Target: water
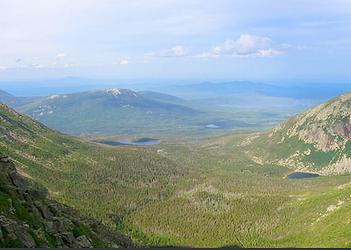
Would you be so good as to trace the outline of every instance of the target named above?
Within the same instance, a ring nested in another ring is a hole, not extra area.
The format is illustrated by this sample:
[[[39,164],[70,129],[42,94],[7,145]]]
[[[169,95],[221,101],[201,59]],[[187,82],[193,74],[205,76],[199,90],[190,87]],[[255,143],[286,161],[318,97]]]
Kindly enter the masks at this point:
[[[315,178],[321,176],[319,175],[314,173],[300,172],[294,172],[290,174],[286,177],[289,179],[298,179]]]
[[[136,140],[130,141],[126,140],[108,141],[98,141],[98,143],[101,143],[114,146],[124,145],[125,146],[149,146],[156,145],[160,144],[161,140],[157,139],[149,138],[141,138]]]
[[[212,129],[216,129],[221,128],[221,127],[215,124],[208,124],[204,127]]]

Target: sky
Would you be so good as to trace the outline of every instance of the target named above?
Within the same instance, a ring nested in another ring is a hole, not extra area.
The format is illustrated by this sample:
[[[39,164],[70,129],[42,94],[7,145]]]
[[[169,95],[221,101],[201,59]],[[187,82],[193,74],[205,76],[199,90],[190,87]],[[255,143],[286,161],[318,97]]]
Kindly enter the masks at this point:
[[[239,80],[270,81],[309,81],[346,82],[351,80],[350,60],[351,56],[351,0],[215,0],[49,0],[0,0],[0,80],[52,79],[70,76],[90,78],[148,79]]]

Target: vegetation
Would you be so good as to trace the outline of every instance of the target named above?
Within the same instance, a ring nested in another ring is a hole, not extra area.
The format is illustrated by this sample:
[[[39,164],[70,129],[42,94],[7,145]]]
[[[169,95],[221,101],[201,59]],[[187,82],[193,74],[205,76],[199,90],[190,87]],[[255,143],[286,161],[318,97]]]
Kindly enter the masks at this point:
[[[206,105],[200,101],[188,101],[172,96],[155,92],[136,92],[124,89],[105,90],[43,97],[14,97],[5,92],[0,92],[0,102],[5,103],[19,111],[25,113],[49,127],[65,133],[76,135],[112,136],[117,134],[122,135],[128,134],[133,135],[139,134],[158,135],[184,135],[217,134],[233,130],[270,128],[284,119],[287,113],[296,112],[295,108],[282,108],[275,111],[265,108],[258,108],[252,109],[242,107],[238,108],[224,107],[213,100],[206,100]],[[229,97],[235,100],[239,97]]]
[[[146,246],[173,246],[216,247],[232,246],[245,247],[347,247],[351,245],[349,219],[351,188],[351,175],[327,176],[310,179],[290,180],[284,177],[293,170],[288,166],[284,167],[276,161],[268,161],[272,156],[264,153],[271,149],[277,159],[293,152],[295,146],[303,150],[312,149],[311,145],[305,144],[293,138],[285,144],[292,146],[274,147],[265,140],[275,141],[279,138],[256,134],[234,134],[204,139],[194,144],[186,143],[189,138],[179,138],[146,148],[130,147],[113,147],[94,144],[54,132],[31,119],[2,106],[0,113],[0,151],[10,156],[15,161],[19,171],[48,188],[51,197],[101,221],[109,227],[127,234],[138,244]],[[317,151],[309,156],[312,163],[322,159]],[[85,231],[78,223],[74,230],[76,236]],[[251,142],[255,142],[261,147],[256,147]]]
[[[130,239],[116,232],[112,232],[105,226],[93,219],[82,215],[71,209],[51,200],[48,200],[46,196],[46,190],[27,180],[17,174],[14,164],[6,157],[0,156],[0,168],[1,172],[0,179],[0,247],[24,247],[28,248],[37,247],[104,247],[121,246],[125,247],[132,246]]]

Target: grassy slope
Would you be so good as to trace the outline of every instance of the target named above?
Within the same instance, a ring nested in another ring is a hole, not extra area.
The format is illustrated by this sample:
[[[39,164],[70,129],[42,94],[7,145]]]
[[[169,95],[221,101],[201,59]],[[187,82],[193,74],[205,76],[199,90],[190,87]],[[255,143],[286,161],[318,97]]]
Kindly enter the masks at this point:
[[[349,219],[351,189],[346,186],[341,190],[341,185],[351,182],[351,176],[325,177],[307,180],[288,180],[283,177],[291,170],[274,165],[262,165],[253,161],[245,153],[247,148],[240,146],[246,135],[226,136],[204,141],[197,145],[177,144],[163,144],[147,149],[101,147],[84,143],[72,138],[53,132],[26,117],[19,116],[2,107],[0,123],[1,135],[6,135],[7,139],[1,138],[0,150],[8,153],[17,161],[19,169],[37,180],[49,189],[52,196],[111,225],[116,221],[119,229],[125,231],[138,242],[145,245],[228,246],[261,247],[292,246],[330,246],[341,247],[350,246],[349,234],[351,230]],[[339,206],[339,200],[346,200]]]
[[[351,194],[350,187],[342,190],[338,187],[351,181],[351,176],[322,177],[317,179],[301,180],[290,180],[283,178],[290,170],[274,165],[260,165],[253,162],[242,152],[243,148],[238,146],[244,137],[239,135],[218,138],[198,145],[186,146],[174,145],[164,146],[163,152],[182,164],[188,165],[190,169],[190,176],[182,184],[177,186],[176,194],[162,201],[149,204],[145,207],[131,214],[126,221],[127,224],[137,227],[152,239],[152,236],[157,236],[157,240],[162,239],[162,244],[204,247],[236,246],[253,247],[281,247],[330,246],[344,247],[350,245],[349,234],[351,226],[348,222],[349,218],[350,204],[348,200]],[[329,213],[325,212],[342,199],[346,200],[339,208]],[[319,222],[313,222],[319,218]],[[184,157],[186,151],[187,157]]]
[[[2,105],[0,111],[0,152],[12,157],[20,171],[49,189],[51,195],[58,200],[97,218],[111,224],[115,217],[121,217],[126,213],[144,205],[154,200],[158,200],[168,195],[171,191],[174,180],[186,172],[171,161],[149,150],[130,148],[124,148],[116,149],[88,144],[50,130],[31,119],[13,112]]]

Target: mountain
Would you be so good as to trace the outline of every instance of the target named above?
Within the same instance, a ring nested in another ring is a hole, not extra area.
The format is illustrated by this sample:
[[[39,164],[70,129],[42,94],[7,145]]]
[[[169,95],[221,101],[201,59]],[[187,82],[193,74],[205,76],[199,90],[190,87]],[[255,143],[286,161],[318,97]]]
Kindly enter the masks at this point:
[[[184,100],[178,97],[171,95],[161,93],[152,91],[139,91],[138,93],[142,95],[143,97],[157,101],[164,102],[168,103],[181,104],[185,102]]]
[[[342,94],[342,93],[351,89],[351,84],[332,84],[334,88],[330,88],[331,84],[329,83],[315,83],[293,84],[272,84],[260,82],[244,81],[232,81],[230,82],[205,82],[193,84],[179,85],[175,85],[157,88],[154,90],[186,98],[210,98],[228,96],[256,95],[276,97],[281,97],[297,99],[309,99],[324,100]]]
[[[0,243],[0,247],[24,247],[28,248],[37,247],[68,247],[72,248],[93,247],[127,247],[132,246],[131,240],[117,232],[112,230],[93,219],[82,215],[76,211],[66,206],[51,200],[47,199],[47,190],[26,179],[17,172],[14,164],[8,157],[0,156]]]
[[[12,95],[4,91],[0,90],[0,102],[5,103],[6,103],[10,104],[15,101],[16,98]]]
[[[169,196],[172,192],[175,181],[187,173],[187,169],[164,157],[162,152],[150,149],[127,147],[113,147],[101,146],[94,143],[82,141],[76,138],[59,133],[44,126],[28,116],[19,113],[5,105],[0,104],[0,149],[1,155],[8,156],[15,165],[20,174],[46,188],[50,198],[69,206],[84,214],[100,220],[113,231],[117,229],[137,233],[136,229],[130,228],[124,225],[124,217],[136,210],[152,202],[156,202]]]
[[[193,116],[202,113],[182,104],[182,100],[179,98],[159,93],[149,92],[136,92],[131,90],[114,88],[98,91],[84,92],[43,97],[17,98],[11,102],[5,102],[19,111],[27,114],[51,128],[70,134],[114,134],[142,132],[151,130],[164,129],[166,124],[174,123],[177,124],[185,120],[189,122]]]
[[[252,136],[247,140],[250,152],[256,160],[267,163],[268,162],[286,166],[293,169],[317,172],[324,175],[331,174],[342,174],[351,172],[351,97],[351,93],[346,93],[308,110],[286,121],[269,133],[257,136]]]

